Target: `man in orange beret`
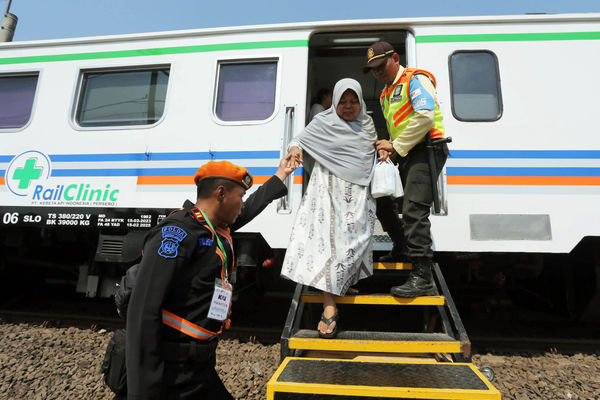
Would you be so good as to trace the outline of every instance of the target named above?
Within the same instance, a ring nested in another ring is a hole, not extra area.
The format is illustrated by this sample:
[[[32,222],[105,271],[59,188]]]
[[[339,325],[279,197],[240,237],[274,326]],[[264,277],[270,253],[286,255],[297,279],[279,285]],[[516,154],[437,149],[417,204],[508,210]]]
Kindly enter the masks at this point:
[[[227,161],[209,162],[200,168],[194,177],[197,188],[197,202],[186,201],[182,209],[175,211],[149,232],[144,241],[143,255],[128,305],[126,351],[127,399],[171,399],[233,399],[224,386],[215,369],[215,353],[219,334],[229,327],[232,287],[231,278],[235,264],[231,232],[241,227],[258,215],[271,201],[285,195],[288,191],[283,181],[294,169],[287,167],[289,156],[281,161],[276,173],[243,202],[246,191],[252,186],[253,180],[248,171]]]

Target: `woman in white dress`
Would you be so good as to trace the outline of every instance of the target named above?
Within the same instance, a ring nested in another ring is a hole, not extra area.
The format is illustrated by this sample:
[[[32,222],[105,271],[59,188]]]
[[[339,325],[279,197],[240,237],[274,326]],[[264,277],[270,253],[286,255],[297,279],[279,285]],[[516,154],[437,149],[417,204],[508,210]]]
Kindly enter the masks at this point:
[[[375,144],[377,134],[371,117],[367,114],[360,84],[356,80],[347,78],[338,81],[333,90],[333,103],[331,107],[317,115],[290,144],[291,162],[295,168],[303,159],[303,152],[308,153],[315,161],[310,180],[298,211],[282,268],[282,276],[302,284],[322,290],[324,294],[324,310],[317,328],[321,337],[332,338],[336,336],[338,313],[334,297],[346,294],[349,288],[360,280],[372,275],[372,245],[375,216],[375,202],[370,193],[369,187],[376,155]]]

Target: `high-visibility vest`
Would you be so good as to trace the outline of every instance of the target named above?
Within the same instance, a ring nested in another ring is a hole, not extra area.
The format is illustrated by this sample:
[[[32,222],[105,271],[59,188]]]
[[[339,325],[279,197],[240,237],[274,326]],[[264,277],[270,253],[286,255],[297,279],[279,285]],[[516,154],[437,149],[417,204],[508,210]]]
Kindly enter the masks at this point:
[[[392,141],[397,138],[401,134],[408,124],[414,112],[410,96],[410,81],[416,73],[425,75],[430,78],[435,87],[436,83],[434,76],[427,71],[413,68],[405,68],[399,79],[389,87],[384,88],[380,97],[380,102],[385,120],[386,120],[388,132]],[[430,132],[432,139],[444,138],[444,127],[442,123],[442,115],[436,100],[434,112],[434,123]],[[392,102],[389,100],[398,98],[401,100]]]

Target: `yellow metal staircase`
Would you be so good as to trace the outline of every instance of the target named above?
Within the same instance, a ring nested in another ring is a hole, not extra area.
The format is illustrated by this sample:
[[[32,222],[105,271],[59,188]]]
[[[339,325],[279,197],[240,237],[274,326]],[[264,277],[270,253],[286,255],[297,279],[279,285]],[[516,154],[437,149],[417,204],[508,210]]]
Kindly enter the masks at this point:
[[[267,400],[285,400],[308,399],[314,400],[437,399],[500,399],[501,395],[470,361],[470,343],[438,265],[434,264],[435,295],[412,298],[398,298],[384,293],[368,293],[335,298],[340,314],[338,336],[333,339],[321,339],[315,328],[322,309],[323,296],[297,284],[281,339],[281,364],[267,385]],[[378,292],[388,292],[390,287],[401,282],[400,275],[408,273],[412,265],[403,263],[375,263],[374,278],[380,277],[380,284],[375,283]],[[401,330],[403,323],[414,318],[414,311],[422,308],[420,315],[423,323],[419,332]],[[351,324],[351,318],[358,322],[358,326],[344,329]],[[403,316],[407,310],[413,310],[412,317]]]

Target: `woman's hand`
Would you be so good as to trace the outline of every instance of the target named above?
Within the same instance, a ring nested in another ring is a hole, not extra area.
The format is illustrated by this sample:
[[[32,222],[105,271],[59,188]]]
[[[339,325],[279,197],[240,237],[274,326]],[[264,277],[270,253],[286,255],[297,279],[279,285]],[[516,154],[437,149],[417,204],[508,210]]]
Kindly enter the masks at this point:
[[[384,161],[388,159],[391,153],[385,150],[379,150],[378,153],[378,160],[380,161]]]
[[[375,143],[379,161],[383,161],[387,160],[392,153],[393,153],[394,149],[391,142],[387,140],[379,140]]]
[[[303,154],[301,149],[295,146],[290,147],[290,152],[289,154],[291,157],[288,165],[293,167],[293,169],[296,169],[299,165],[303,163]]]
[[[293,163],[291,163],[292,157],[291,153],[281,159],[279,166],[275,174],[281,181],[284,181],[296,168],[297,167],[293,167]]]

